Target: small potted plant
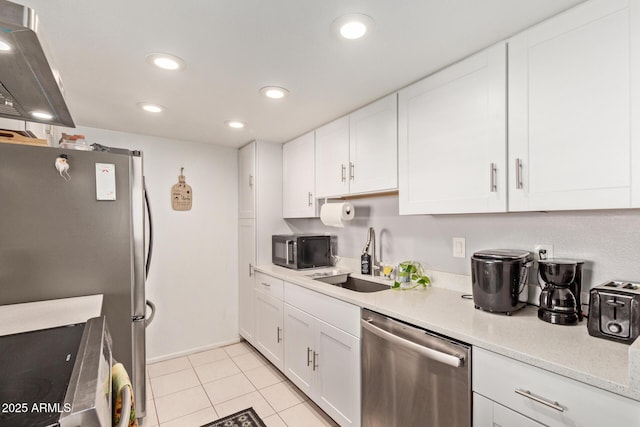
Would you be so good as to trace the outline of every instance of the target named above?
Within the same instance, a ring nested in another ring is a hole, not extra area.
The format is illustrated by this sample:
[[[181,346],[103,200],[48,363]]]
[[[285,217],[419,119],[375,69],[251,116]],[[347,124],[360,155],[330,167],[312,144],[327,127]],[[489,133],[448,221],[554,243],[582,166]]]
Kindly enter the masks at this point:
[[[426,275],[424,268],[420,262],[414,261],[404,261],[399,264],[396,275],[396,280],[391,288],[396,289],[413,289],[419,286],[426,288],[431,282],[430,278]]]

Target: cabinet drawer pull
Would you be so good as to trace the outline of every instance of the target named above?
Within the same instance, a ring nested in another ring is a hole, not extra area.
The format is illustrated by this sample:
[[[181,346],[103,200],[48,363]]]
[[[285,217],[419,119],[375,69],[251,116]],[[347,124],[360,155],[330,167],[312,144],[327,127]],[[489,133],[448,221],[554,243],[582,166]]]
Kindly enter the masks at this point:
[[[564,412],[565,409],[557,402],[552,402],[548,400],[533,394],[528,390],[515,389],[515,393],[547,406],[560,412]]]
[[[318,367],[319,365],[317,363],[317,357],[320,355],[314,351],[313,354],[313,371],[315,371]]]
[[[497,192],[497,181],[496,177],[497,171],[497,167],[495,163],[490,163],[490,192]]]
[[[346,181],[346,168],[344,164],[341,164],[341,181],[344,182]]]
[[[310,192],[308,192],[308,206],[312,206],[313,202],[312,201],[312,193]]]
[[[352,161],[351,163],[350,161],[349,166],[350,171],[349,176],[350,180],[354,180],[355,174],[355,165]]]
[[[311,361],[310,354],[312,350],[308,347],[307,348],[307,366],[310,366],[311,365]]]
[[[278,325],[277,330],[277,343],[280,343],[282,341],[281,334],[281,329]]]
[[[270,287],[271,286],[270,284],[265,282],[261,282],[261,286],[262,285],[266,287]]]
[[[522,172],[522,160],[518,158],[516,158],[515,163],[516,183],[516,189],[523,189]]]

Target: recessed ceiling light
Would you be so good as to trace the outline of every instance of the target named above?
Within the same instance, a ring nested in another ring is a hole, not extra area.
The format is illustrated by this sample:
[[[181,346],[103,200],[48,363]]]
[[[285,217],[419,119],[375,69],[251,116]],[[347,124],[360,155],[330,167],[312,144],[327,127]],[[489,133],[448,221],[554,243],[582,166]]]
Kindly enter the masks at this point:
[[[285,88],[273,86],[268,86],[260,89],[259,92],[264,96],[271,99],[281,99],[287,95],[289,91]]]
[[[171,71],[184,69],[185,65],[184,61],[180,58],[176,56],[168,54],[162,53],[154,53],[146,56],[146,61],[150,64],[162,69],[169,70]]]
[[[12,50],[12,46],[7,43],[1,40],[0,41],[0,52],[7,52]]]
[[[370,31],[374,23],[373,19],[366,15],[362,14],[348,14],[336,19],[332,25],[335,32],[345,39],[352,40],[362,38],[366,33]]]
[[[236,120],[228,120],[224,123],[228,126],[235,129],[241,129],[245,127],[247,125],[244,122]]]
[[[145,102],[140,102],[136,104],[136,105],[143,110],[147,112],[154,113],[160,113],[164,111],[165,107],[161,105]]]
[[[54,116],[49,113],[41,111],[35,111],[31,112],[31,114],[33,117],[44,120],[51,120],[53,117]]]

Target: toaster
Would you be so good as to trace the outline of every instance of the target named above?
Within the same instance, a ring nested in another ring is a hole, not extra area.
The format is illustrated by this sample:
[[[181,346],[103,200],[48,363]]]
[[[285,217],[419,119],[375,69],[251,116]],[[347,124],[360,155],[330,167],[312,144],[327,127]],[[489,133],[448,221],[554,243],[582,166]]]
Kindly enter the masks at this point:
[[[593,336],[630,344],[640,335],[640,284],[620,281],[610,281],[590,289],[590,303],[589,316],[587,325],[589,334]]]

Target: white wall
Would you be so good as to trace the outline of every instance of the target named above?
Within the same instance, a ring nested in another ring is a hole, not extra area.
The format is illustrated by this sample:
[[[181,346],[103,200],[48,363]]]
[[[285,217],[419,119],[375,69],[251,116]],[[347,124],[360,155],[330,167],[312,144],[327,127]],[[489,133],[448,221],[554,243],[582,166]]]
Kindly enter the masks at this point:
[[[471,275],[470,257],[474,252],[484,249],[520,249],[533,251],[536,244],[547,243],[554,244],[554,257],[585,259],[583,290],[613,279],[640,281],[640,209],[617,210],[511,213],[487,214],[398,216],[398,196],[384,196],[351,200],[356,208],[356,217],[342,229],[326,227],[317,219],[292,219],[286,221],[297,232],[326,232],[338,235],[338,247],[341,257],[359,258],[365,242],[368,227],[373,226],[376,231],[377,244],[382,250],[382,262],[391,263],[411,259],[419,260],[429,269]],[[452,256],[452,237],[464,237],[466,241],[466,258],[456,258]]]
[[[88,143],[96,142],[108,146],[142,150],[144,154],[144,170],[152,208],[154,231],[154,247],[151,269],[147,284],[147,298],[155,302],[158,310],[154,320],[147,330],[147,359],[151,361],[238,340],[237,297],[237,215],[237,150],[232,148],[152,137],[98,129],[78,127],[71,133],[84,134]],[[181,167],[185,167],[184,174],[193,191],[193,206],[191,211],[175,211],[171,209],[170,189],[177,182]]]

